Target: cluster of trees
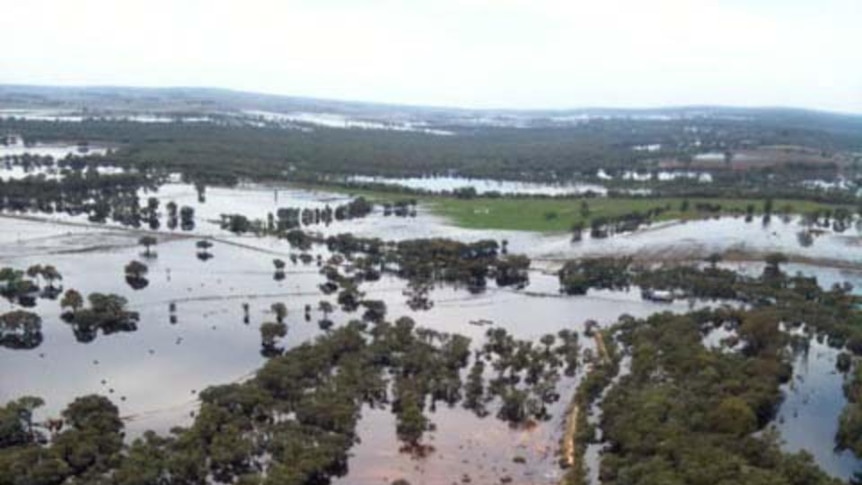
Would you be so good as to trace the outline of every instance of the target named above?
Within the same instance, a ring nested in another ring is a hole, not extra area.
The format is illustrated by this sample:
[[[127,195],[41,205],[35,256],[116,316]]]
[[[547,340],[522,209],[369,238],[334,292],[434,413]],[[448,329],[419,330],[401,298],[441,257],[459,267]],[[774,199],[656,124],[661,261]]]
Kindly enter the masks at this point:
[[[567,261],[558,272],[558,277],[562,292],[569,295],[584,295],[590,288],[603,289],[624,289],[631,285],[631,277],[629,269],[631,265],[631,258],[623,258],[603,257],[601,258],[589,258]]]
[[[162,215],[159,211],[160,201],[155,197],[150,197],[142,204],[138,195],[139,189],[156,190],[158,181],[144,173],[135,172],[112,174],[101,174],[92,168],[85,172],[74,171],[59,179],[49,179],[42,177],[26,177],[22,179],[4,181],[0,178],[0,211],[25,212],[39,212],[47,214],[64,213],[72,216],[87,215],[89,222],[100,223],[111,221],[127,226],[138,228],[146,226],[154,230],[160,228]],[[178,207],[172,200],[165,207],[167,214],[167,227],[172,230],[178,227],[186,231],[194,230],[194,209],[189,206]]]
[[[32,349],[37,347],[43,342],[42,325],[42,320],[40,316],[31,312],[20,310],[15,310],[0,315],[0,346],[12,349]]]
[[[333,222],[365,217],[373,211],[373,205],[363,197],[357,197],[349,202],[337,206],[333,209],[328,204],[321,208],[299,208],[291,207],[278,209],[275,214],[268,213],[266,221],[250,218],[242,214],[221,214],[221,228],[239,234],[250,232],[257,234],[269,234],[284,235],[305,226],[324,224],[328,226]]]
[[[201,406],[192,425],[163,436],[148,432],[127,446],[122,441],[122,424],[115,408],[105,397],[88,396],[75,400],[63,413],[65,428],[48,440],[37,423],[32,423],[32,412],[42,401],[25,397],[0,408],[0,483],[47,485],[67,482],[124,484],[155,483],[204,483],[209,480],[226,483],[297,485],[326,482],[347,472],[348,450],[357,441],[356,428],[362,406],[389,407],[396,416],[396,432],[406,451],[422,454],[432,450],[421,439],[431,425],[427,413],[440,405],[454,406],[471,392],[476,402],[487,402],[480,372],[477,392],[464,390],[460,372],[468,366],[471,355],[469,338],[418,328],[408,317],[391,323],[382,321],[370,327],[356,320],[268,360],[252,379],[241,383],[211,387],[200,394]],[[567,334],[565,344],[553,349],[553,335],[536,348],[502,335],[477,360],[489,363],[507,383],[490,382],[488,389],[502,388],[498,394],[505,395],[500,415],[513,420],[525,419],[523,399],[510,395],[521,391],[512,380],[519,375],[536,390],[546,379],[540,375],[577,357],[577,339]],[[281,332],[273,326],[273,333],[277,338]]]
[[[46,423],[35,423],[33,417],[34,411],[44,404],[40,398],[24,397],[0,407],[0,484],[7,485],[25,484],[42,485],[57,485],[71,481],[82,483],[156,483],[146,481],[146,477],[125,477],[112,482],[104,482],[112,471],[123,461],[124,443],[123,425],[116,406],[105,397],[90,395],[73,400],[62,413],[64,428],[53,436],[49,446],[42,445],[48,440]]]
[[[568,377],[574,376],[578,363],[579,350],[577,333],[567,329],[561,330],[557,335],[547,334],[541,337],[538,342],[515,339],[502,328],[492,328],[487,331],[485,344],[476,354],[465,385],[464,407],[473,410],[479,417],[488,414],[487,406],[492,402],[499,401],[497,417],[514,425],[527,425],[534,420],[548,420],[551,416],[546,406],[559,400],[560,396],[557,385],[561,377],[560,370]],[[485,374],[489,377],[486,385],[483,378]]]
[[[496,240],[482,240],[471,243],[439,238],[399,241],[395,246],[390,259],[394,262],[399,276],[409,280],[463,284],[472,292],[479,292],[484,290],[487,284],[487,279],[499,276],[498,282],[508,285],[526,285],[528,277],[529,258],[508,256],[502,259],[499,254],[500,246]]]
[[[85,306],[84,298],[79,292],[73,289],[68,289],[60,300],[61,307],[65,310],[61,318],[72,327],[76,340],[82,343],[92,342],[97,336],[100,330],[105,336],[118,332],[129,332],[137,330],[137,324],[140,317],[138,313],[126,309],[128,302],[125,298],[114,294],[92,293],[88,295],[87,300],[89,307]]]
[[[656,218],[660,216],[666,209],[665,207],[656,207],[644,212],[637,211],[613,217],[599,216],[591,218],[590,223],[590,234],[592,238],[597,239],[606,238],[617,233],[633,232],[639,229],[642,225],[649,224]],[[582,228],[575,227],[572,231],[579,235]]]
[[[415,287],[419,288],[439,282],[466,286],[469,291],[480,292],[486,288],[488,279],[495,280],[499,286],[525,287],[529,280],[529,258],[522,255],[503,254],[505,247],[494,240],[484,240],[468,243],[442,238],[414,239],[395,242],[385,242],[377,238],[361,238],[348,233],[328,237],[325,241],[328,249],[349,259],[356,270],[367,280],[377,279],[381,273],[389,272],[407,280]]]
[[[780,384],[791,377],[784,351],[788,336],[779,330],[781,315],[769,308],[744,311],[701,311],[685,315],[659,314],[644,320],[629,319],[618,326],[618,337],[631,357],[631,371],[609,390],[602,402],[601,426],[603,431],[604,453],[601,461],[600,478],[605,484],[640,483],[747,483],[840,484],[819,470],[808,453],[789,454],[781,453],[777,434],[764,429],[773,417],[781,399]],[[738,328],[744,348],[741,353],[730,353],[704,348],[701,327],[719,325],[729,321]]]
[[[561,441],[561,466],[569,468],[564,475],[563,485],[583,485],[587,483],[587,470],[585,460],[587,446],[596,440],[596,426],[589,422],[590,409],[595,406],[601,395],[619,373],[621,356],[614,341],[610,339],[605,340],[603,332],[594,328],[596,323],[590,320],[584,333],[596,338],[596,342],[601,342],[602,346],[597,346],[597,354],[588,360],[589,367],[578,386],[567,411],[567,425]]]
[[[55,173],[62,177],[68,176],[75,172],[83,172],[91,167],[97,168],[100,163],[98,159],[79,156],[74,155],[70,153],[66,157],[58,159],[50,155],[42,155],[26,152],[21,154],[7,155],[0,157],[0,162],[7,171],[11,170],[15,167],[20,167],[25,174],[39,175],[41,171]]]
[[[55,299],[62,291],[62,287],[56,285],[57,281],[62,281],[62,274],[52,265],[35,264],[24,270],[8,267],[0,267],[0,295],[10,301],[24,307],[31,307],[35,306],[37,298]]]
[[[399,217],[415,217],[417,214],[416,209],[417,203],[417,199],[405,199],[392,202],[390,201],[383,202],[383,212],[384,216],[388,216],[393,215]]]
[[[803,214],[803,223],[809,227],[826,229],[831,227],[835,232],[842,233],[852,226],[855,219],[853,211],[846,207],[837,207],[833,209],[826,208],[821,210],[816,210]],[[859,216],[862,216],[862,203],[860,203],[857,212]]]
[[[844,393],[847,398],[848,402],[839,419],[839,426],[836,438],[836,444],[839,449],[849,449],[858,457],[862,457],[862,367],[857,362],[853,370],[852,376],[845,382]],[[837,363],[840,370],[847,371],[852,364],[848,362],[849,358],[845,357]],[[840,357],[848,354],[840,354]]]
[[[853,295],[850,285],[836,284],[826,289],[820,287],[816,278],[785,274],[780,266],[788,260],[782,253],[767,254],[763,273],[758,276],[747,276],[716,267],[721,255],[711,256],[706,267],[676,266],[649,269],[632,267],[629,259],[603,259],[571,261],[559,272],[563,292],[580,294],[592,287],[619,287],[636,284],[644,288],[672,291],[692,297],[741,301],[753,309],[747,315],[718,318],[715,323],[735,327],[745,343],[742,355],[749,358],[770,353],[775,363],[771,365],[783,368],[775,374],[782,379],[787,376],[787,368],[780,351],[788,342],[778,329],[778,322],[793,327],[804,327],[828,339],[829,344],[837,348],[845,348],[855,356],[862,355],[862,298]],[[850,403],[841,417],[837,443],[862,455],[862,408],[859,389],[862,376],[857,370],[846,389]],[[772,390],[773,396],[753,404],[755,425],[743,427],[749,431],[760,428],[769,420],[778,401],[777,390]],[[744,409],[735,401],[720,404],[728,409]],[[665,329],[676,343],[681,331]],[[844,356],[844,368],[849,367],[850,356]]]

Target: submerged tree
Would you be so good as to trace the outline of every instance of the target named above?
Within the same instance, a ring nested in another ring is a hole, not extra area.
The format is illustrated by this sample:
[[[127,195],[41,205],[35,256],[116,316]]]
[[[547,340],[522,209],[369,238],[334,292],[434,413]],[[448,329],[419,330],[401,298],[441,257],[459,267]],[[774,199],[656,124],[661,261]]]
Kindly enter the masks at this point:
[[[278,346],[278,341],[286,336],[288,329],[286,324],[279,322],[266,322],[260,325],[261,342],[262,348],[261,352],[264,356],[271,357],[279,355],[283,352],[283,348]]]
[[[144,289],[149,283],[145,276],[148,272],[148,266],[138,261],[132,261],[125,266],[126,280],[130,287],[136,290]]]
[[[21,310],[17,310],[0,315],[0,346],[15,349],[32,349],[37,347],[43,342],[42,325],[42,320],[40,316],[34,313]]]
[[[139,240],[139,244],[145,247],[144,257],[151,258],[156,254],[151,252],[151,247],[157,244],[157,240],[154,236],[148,235],[144,235]]]
[[[214,245],[209,240],[205,239],[196,242],[196,246],[198,250],[197,256],[199,260],[205,261],[213,257],[209,250]]]
[[[271,310],[275,315],[278,323],[282,323],[284,319],[288,314],[288,310],[285,304],[280,302],[276,302],[271,305]]]

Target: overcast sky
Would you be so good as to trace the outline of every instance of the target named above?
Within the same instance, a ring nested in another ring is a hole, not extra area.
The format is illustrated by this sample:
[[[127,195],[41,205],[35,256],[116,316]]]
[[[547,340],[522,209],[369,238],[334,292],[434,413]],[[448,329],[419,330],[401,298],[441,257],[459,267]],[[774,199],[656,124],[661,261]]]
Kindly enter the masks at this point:
[[[159,86],[210,86],[283,94],[384,102],[472,107],[549,108],[646,106],[704,104],[793,106],[862,113],[862,0],[421,0],[408,1],[332,0],[15,0],[3,2],[0,14],[0,83]]]

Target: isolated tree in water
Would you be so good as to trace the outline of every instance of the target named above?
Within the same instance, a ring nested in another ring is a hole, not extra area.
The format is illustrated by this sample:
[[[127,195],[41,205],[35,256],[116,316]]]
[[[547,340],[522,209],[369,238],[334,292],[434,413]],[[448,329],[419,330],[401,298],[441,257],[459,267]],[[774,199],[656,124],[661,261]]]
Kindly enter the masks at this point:
[[[144,264],[138,261],[133,261],[125,266],[126,281],[133,289],[138,290],[148,286],[148,280],[144,277],[148,271],[148,267]]]
[[[157,240],[154,236],[148,235],[144,235],[139,240],[139,244],[145,247],[145,251],[144,256],[150,258],[154,256],[154,253],[151,252],[151,246],[157,245]]]
[[[261,353],[267,357],[271,357],[279,355],[283,352],[283,348],[277,346],[278,340],[286,336],[288,330],[287,325],[283,323],[266,322],[260,325],[261,342],[262,348]]]
[[[288,310],[285,304],[280,302],[276,302],[271,305],[271,310],[275,315],[278,323],[282,323],[284,319],[288,314]]]
[[[208,240],[204,239],[196,242],[196,246],[198,250],[198,254],[197,256],[199,260],[205,261],[211,258],[213,256],[207,251],[214,245]]]

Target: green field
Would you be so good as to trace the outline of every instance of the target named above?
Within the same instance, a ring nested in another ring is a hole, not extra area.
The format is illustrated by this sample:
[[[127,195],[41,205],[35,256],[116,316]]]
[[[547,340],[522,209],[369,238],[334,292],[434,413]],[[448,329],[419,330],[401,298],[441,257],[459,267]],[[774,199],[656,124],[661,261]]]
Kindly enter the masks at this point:
[[[434,213],[448,218],[461,227],[485,229],[504,229],[549,232],[569,231],[574,223],[583,222],[588,226],[590,218],[599,216],[613,217],[636,211],[645,212],[652,208],[665,207],[670,209],[660,215],[659,220],[687,219],[707,217],[716,214],[698,212],[695,208],[699,202],[722,206],[722,214],[744,213],[749,204],[753,204],[757,213],[762,212],[764,201],[755,199],[727,199],[721,198],[699,199],[689,199],[689,208],[686,212],[680,211],[684,198],[635,199],[625,198],[596,198],[587,200],[588,215],[582,214],[582,199],[561,200],[557,199],[493,199],[479,198],[468,200],[448,198],[436,198],[428,202]],[[830,207],[826,204],[797,200],[774,200],[774,212],[804,213]]]
[[[700,212],[695,209],[698,204],[720,205],[722,215],[744,214],[748,205],[753,205],[757,214],[763,214],[764,199],[699,198],[688,198],[688,210],[680,211],[685,198],[528,198],[494,198],[478,197],[471,199],[437,196],[418,196],[385,191],[359,190],[342,187],[317,185],[312,188],[365,197],[376,202],[416,199],[435,214],[446,218],[459,227],[481,229],[518,230],[549,233],[570,231],[574,223],[583,222],[588,230],[591,217],[614,217],[637,211],[645,212],[653,208],[664,207],[668,209],[657,220],[694,219],[716,216],[716,213]],[[773,214],[803,214],[818,210],[840,207],[833,204],[820,203],[806,200],[776,199],[773,203]],[[586,218],[582,212],[582,201],[586,201],[588,208]]]

